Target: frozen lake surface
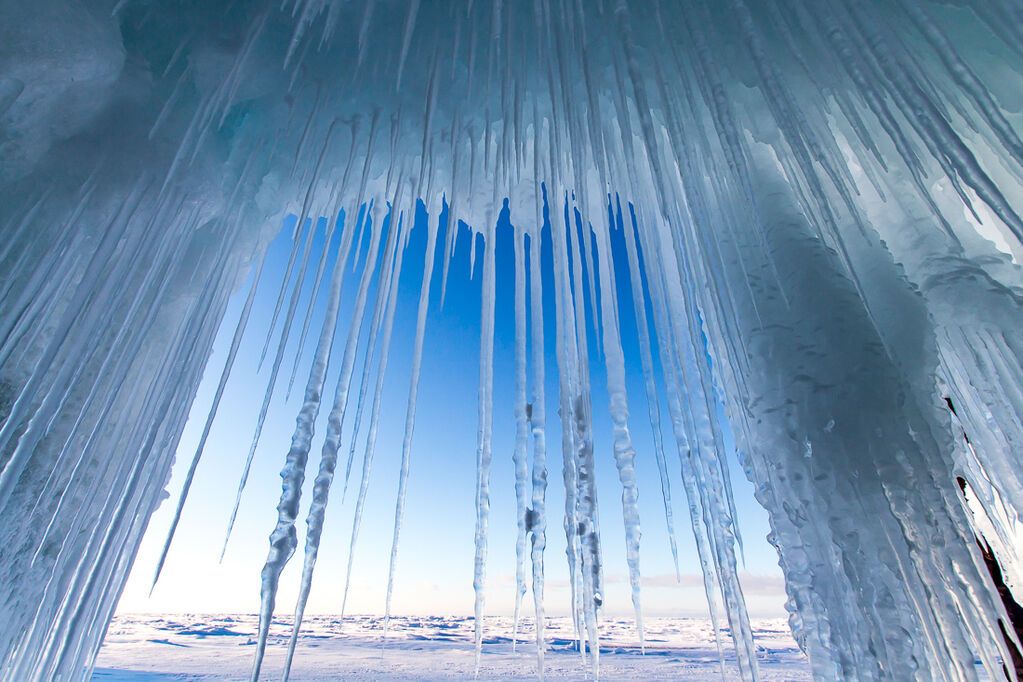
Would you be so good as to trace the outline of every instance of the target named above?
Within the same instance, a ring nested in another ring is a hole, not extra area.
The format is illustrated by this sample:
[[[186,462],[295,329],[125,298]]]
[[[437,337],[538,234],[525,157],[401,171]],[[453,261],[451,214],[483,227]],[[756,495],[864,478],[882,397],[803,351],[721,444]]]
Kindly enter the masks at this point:
[[[383,617],[372,616],[306,616],[291,679],[298,680],[462,680],[473,679],[473,621],[472,617],[434,616],[392,618],[386,644],[382,644]],[[257,621],[256,615],[123,615],[112,622],[93,677],[94,682],[247,679],[252,661]],[[631,619],[604,619],[601,629],[600,676],[602,680],[639,679],[721,680],[717,653],[710,621],[697,618],[646,618],[646,652],[642,655]],[[512,618],[488,617],[479,680],[536,680],[536,661],[531,620],[521,623],[517,650],[512,647]],[[783,619],[753,620],[762,680],[811,680],[806,659],[797,648]],[[546,678],[562,680],[589,679],[574,645],[570,618],[550,618],[547,627]],[[290,619],[275,619],[263,669],[265,679],[279,679],[290,630]],[[726,679],[738,679],[727,630],[721,633],[726,653]]]

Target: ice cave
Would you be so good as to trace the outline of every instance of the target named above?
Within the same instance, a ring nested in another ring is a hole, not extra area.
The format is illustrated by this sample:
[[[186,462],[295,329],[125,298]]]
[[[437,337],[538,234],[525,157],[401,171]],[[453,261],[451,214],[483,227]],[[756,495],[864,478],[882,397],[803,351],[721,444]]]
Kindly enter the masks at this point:
[[[580,679],[609,678],[607,597],[620,582],[638,662],[656,649],[643,561],[653,552],[697,567],[718,679],[790,679],[770,671],[744,593],[744,543],[769,542],[772,568],[784,576],[782,616],[809,680],[1023,680],[1023,50],[1023,2],[1013,0],[0,0],[0,680],[100,680],[96,661],[129,578],[142,573],[152,591],[194,543],[187,522],[200,516],[219,538],[210,555],[231,555],[240,524],[259,525],[258,557],[230,575],[256,606],[242,655],[248,679],[325,679],[301,675],[310,596],[328,582],[339,590],[332,611],[350,612],[362,547],[379,544],[380,638],[399,627],[393,590],[418,568],[398,555],[465,518],[450,564],[467,596],[464,672],[409,673],[407,678],[504,679],[492,670],[492,600],[498,589],[514,598],[515,679],[554,679],[566,659]],[[738,525],[746,488],[766,526],[754,539]],[[472,399],[440,419],[438,386]],[[665,660],[651,677],[687,677],[686,666]],[[558,609],[568,623],[556,636],[544,613]],[[423,445],[424,421],[435,422],[438,444]],[[273,469],[272,487],[254,482],[264,464]],[[419,385],[443,361],[448,377]],[[378,529],[363,516],[387,505]],[[443,323],[454,342],[430,340]],[[469,500],[451,514],[445,497]]]

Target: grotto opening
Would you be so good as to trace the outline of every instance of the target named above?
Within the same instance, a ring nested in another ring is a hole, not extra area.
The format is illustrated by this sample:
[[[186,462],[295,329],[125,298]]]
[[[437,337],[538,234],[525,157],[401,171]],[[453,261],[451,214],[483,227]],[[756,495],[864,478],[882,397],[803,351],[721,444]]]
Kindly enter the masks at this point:
[[[575,638],[592,675],[598,675],[604,575],[594,468],[613,468],[619,483],[629,586],[639,638],[643,636],[637,460],[656,462],[667,525],[674,539],[669,472],[680,480],[715,630],[727,627],[741,679],[758,680],[756,648],[740,580],[741,554],[730,466],[737,457],[767,515],[785,585],[789,628],[818,680],[1018,678],[1019,639],[1011,610],[1023,577],[1018,530],[1023,504],[1023,217],[1023,6],[1016,0],[492,0],[34,0],[3,0],[0,9],[0,676],[7,680],[88,679],[151,516],[163,499],[180,437],[233,295],[245,285],[213,403],[180,498],[167,501],[180,516],[240,347],[262,348],[265,394],[258,417],[239,435],[240,499],[274,394],[296,393],[291,444],[279,444],[282,486],[259,589],[261,606],[251,678],[258,680],[281,575],[298,550],[299,519],[305,516],[301,586],[284,675],[292,660],[332,499],[342,487],[356,502],[348,555],[349,577],[373,458],[402,270],[419,278],[407,374],[386,611],[400,545],[428,323],[468,273],[451,265],[456,248],[471,249],[468,277],[479,283],[478,413],[462,426],[476,430],[474,568],[476,666],[486,630],[487,558],[495,420],[514,420],[516,618],[536,618],[536,675],[544,673],[544,553],[548,535],[565,533]],[[284,222],[292,241],[265,337],[245,332],[269,245]],[[514,414],[494,410],[495,322],[499,300],[513,311]],[[560,463],[565,508],[547,506],[548,482]],[[650,428],[653,446],[641,452],[632,435]],[[609,439],[592,426],[597,412],[611,423]],[[158,566],[176,548],[173,525]],[[514,276],[494,275],[506,254]]]

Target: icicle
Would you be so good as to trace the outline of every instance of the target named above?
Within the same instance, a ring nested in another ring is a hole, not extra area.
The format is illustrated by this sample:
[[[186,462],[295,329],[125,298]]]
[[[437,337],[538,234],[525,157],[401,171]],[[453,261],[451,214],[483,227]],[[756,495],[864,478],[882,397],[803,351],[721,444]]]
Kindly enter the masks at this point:
[[[305,222],[309,217],[310,204],[318,175],[327,152],[336,121],[328,128],[311,181],[306,191],[301,211],[297,218],[294,237],[294,243],[271,320],[270,326],[260,354],[259,366],[262,367],[269,346],[270,340],[283,304],[286,288],[289,281],[297,258],[299,246],[298,235],[305,226]],[[282,355],[290,333],[290,329],[304,281],[311,247],[317,228],[317,220],[310,220],[301,262],[285,319],[278,350],[278,356]]]
[[[575,531],[579,536],[581,563],[582,617],[591,656],[591,672],[595,679],[599,676],[599,637],[598,622],[600,608],[603,602],[603,576],[600,543],[594,448],[592,433],[592,408],[590,401],[589,362],[584,294],[584,279],[582,275],[582,252],[570,216],[571,207],[566,200],[565,215],[568,237],[566,249],[571,276],[570,295],[574,301],[574,311],[577,393],[573,398],[574,407],[570,424],[575,432],[573,454],[576,459],[577,509],[576,517],[579,524]]]
[[[76,323],[88,328],[90,322],[103,313],[94,306],[87,307],[85,303],[102,276],[108,277],[103,284],[108,288],[134,261],[130,254],[119,260],[112,270],[107,267],[113,254],[113,247],[127,228],[149,181],[142,177],[133,188],[133,192],[123,204],[114,223],[108,226],[70,303],[53,334],[53,340],[37,363],[30,378],[10,408],[0,432],[0,451],[5,451],[14,437],[44,381],[49,365],[53,363]],[[39,421],[48,419],[47,410],[55,407],[61,393],[51,390],[43,404],[31,418],[37,429],[28,429],[21,435],[13,452],[0,470],[0,510],[6,505],[41,433],[36,434],[40,426]],[[67,382],[76,368],[75,364],[64,363],[53,382],[58,387]],[[70,340],[79,348],[87,341],[80,335]],[[133,240],[137,248],[141,243],[140,236]],[[139,253],[134,249],[134,258]]]
[[[402,75],[409,50],[413,33],[416,23],[416,18],[419,8],[420,0],[410,0],[408,12],[404,27],[404,33],[395,83],[395,90],[400,92]]]
[[[641,530],[638,503],[638,487],[635,471],[635,453],[628,425],[628,401],[626,387],[626,371],[616,310],[617,304],[616,285],[610,258],[609,225],[608,230],[601,230],[595,250],[603,325],[603,345],[610,403],[609,408],[613,425],[613,448],[616,465],[623,490],[622,503],[626,537],[627,558],[636,624],[641,650],[645,652],[645,645],[640,592],[641,588],[639,559]]]
[[[402,448],[402,454],[395,511],[395,519],[390,556],[385,606],[384,635],[385,639],[388,631],[399,540],[404,511],[411,456],[412,435],[413,435],[425,330],[434,265],[439,219],[439,214],[436,218],[427,220],[428,234],[424,264],[424,272],[418,307],[416,333],[414,343],[410,383]]]
[[[163,296],[171,282],[166,272],[148,271],[143,284],[132,296],[132,300],[125,319],[132,319],[142,311],[143,293],[147,291],[147,283],[160,282],[156,294],[157,300]],[[113,354],[107,354],[98,372],[98,376],[111,376],[113,386],[120,388],[130,367],[130,362]],[[155,309],[149,309],[137,325],[126,325],[119,330],[114,346],[120,341],[134,337],[141,338],[147,333],[155,319]],[[83,423],[87,412],[99,397],[99,386],[95,384],[90,392],[61,450],[61,458],[68,453],[73,437]],[[179,252],[180,242],[172,238],[173,230],[168,230],[163,233],[155,251],[158,256]],[[37,560],[66,501],[66,495],[61,493],[53,516],[48,524],[33,558],[33,564]],[[94,428],[70,472],[68,485],[75,481],[97,434]],[[35,502],[50,498],[49,487],[58,470],[54,466],[44,486],[43,495]],[[108,415],[114,403],[112,399],[103,409],[104,416]],[[224,231],[225,237],[233,232],[233,228]]]
[[[530,328],[533,371],[533,402],[527,406],[527,415],[533,439],[532,484],[531,509],[527,510],[528,518],[528,527],[532,535],[531,553],[532,573],[532,587],[534,602],[538,677],[543,681],[544,675],[545,634],[544,595],[544,573],[543,556],[546,544],[546,517],[545,500],[547,484],[546,443],[545,350],[543,322],[543,292],[540,261],[541,257],[540,232],[543,224],[539,221],[529,239]]]
[[[529,418],[527,414],[526,359],[526,293],[525,270],[525,232],[516,226],[513,244],[514,252],[515,292],[514,298],[515,314],[515,405],[516,435],[513,453],[513,462],[515,469],[515,486],[518,533],[516,543],[516,584],[513,629],[513,652],[517,646],[519,617],[522,600],[526,592],[525,571],[528,503],[527,479],[529,475],[527,456],[529,432]]]
[[[329,250],[335,224],[331,224],[326,237],[324,251],[316,274],[314,287],[311,295],[294,361],[286,395],[290,396],[297,370],[305,343],[309,326],[319,290],[326,256]],[[362,175],[357,195],[356,209],[361,216],[356,223],[361,230],[365,230],[366,220],[370,206],[361,204],[366,188],[367,178],[373,157],[373,145],[377,131],[378,112],[374,111],[368,137]],[[348,160],[339,187],[339,194],[343,193],[348,183],[355,159],[355,149],[359,127],[357,118],[351,125],[351,142]],[[360,261],[363,240],[361,232],[354,239],[357,250],[352,260],[353,272]]]
[[[367,0],[364,10],[358,35],[358,58],[356,66],[360,68],[365,58],[367,42],[366,37],[368,33],[372,18],[375,5],[375,0]]]
[[[307,307],[299,337],[299,343],[294,358],[285,396],[286,402],[290,397],[299,364],[303,357],[303,353],[309,329],[318,298],[323,278],[338,222],[337,220],[328,220],[324,240],[324,245],[314,278],[312,292]],[[357,217],[356,224],[360,225],[363,221]]]
[[[257,421],[256,427],[244,465],[235,500],[228,523],[220,555],[222,560],[229,542],[240,505],[242,494],[246,485],[254,456],[257,449],[276,383],[277,376],[281,365],[287,340],[285,332],[282,336],[274,362]],[[334,268],[340,268],[341,273],[334,272],[334,279],[343,278],[343,273],[351,247],[356,226],[354,224],[351,229],[344,229],[342,233],[342,242]],[[297,305],[298,288],[293,294],[292,303]]]
[[[496,264],[496,225],[489,225],[489,232],[485,235],[481,316],[480,357],[479,422],[477,449],[476,511],[475,550],[473,588],[475,593],[474,620],[475,648],[475,676],[478,677],[481,659],[483,632],[483,612],[485,604],[485,585],[490,499],[490,469],[492,457],[493,397],[493,370]],[[524,490],[524,477],[520,486]]]
[[[259,677],[275,604],[280,573],[294,552],[297,542],[294,524],[297,515],[308,456],[336,330],[348,248],[343,247],[334,268],[324,319],[314,355],[301,409],[296,420],[296,428],[281,476],[283,480],[276,527],[270,537],[270,550],[262,572],[258,638],[251,677],[256,682]],[[347,246],[351,244],[353,229],[344,231],[349,238]]]
[[[372,229],[370,249],[362,275],[343,356],[341,371],[337,384],[333,406],[328,417],[327,430],[322,450],[319,471],[315,480],[312,499],[308,515],[305,554],[300,590],[283,675],[284,681],[289,678],[296,645],[311,587],[332,482],[337,462],[338,448],[341,436],[359,339],[361,335],[368,292],[374,274],[383,229],[377,218],[368,218],[368,229]],[[388,239],[393,241],[395,230],[391,230]]]
[[[640,356],[645,386],[649,417],[654,444],[654,451],[659,473],[669,539],[677,580],[681,581],[679,568],[677,542],[674,525],[671,498],[670,483],[663,446],[663,437],[661,429],[660,399],[657,391],[651,350],[650,331],[647,318],[641,267],[638,255],[633,222],[629,219],[628,223],[622,223],[622,228],[625,238],[633,306],[640,344]],[[619,204],[618,214],[621,219],[621,208]]]
[[[348,559],[344,585],[341,613],[342,619],[345,613],[354,558],[354,552],[362,517],[375,450],[378,424],[382,402],[383,384],[387,367],[397,301],[398,285],[400,278],[405,250],[399,247],[396,251],[388,279],[386,311],[383,323],[383,334],[380,350],[380,358],[374,390],[370,421],[367,434],[362,471],[348,551]],[[400,233],[403,228],[403,216],[399,213],[397,229]],[[397,201],[391,203],[390,209],[393,216]]]
[[[451,188],[451,198],[448,210],[449,214],[445,234],[441,283],[441,306],[443,307],[446,297],[449,268],[457,244],[459,212],[460,206],[459,200],[460,194],[456,185]],[[451,127],[451,147],[450,152],[452,159],[451,179],[453,184],[459,182],[460,143],[461,125],[460,110],[456,108]]]
[[[357,402],[357,406],[345,471],[344,486],[342,493],[342,502],[346,497],[365,404],[365,400],[372,368],[372,357],[386,312],[386,303],[390,287],[391,273],[395,267],[396,252],[404,250],[399,249],[397,235],[398,231],[397,218],[389,209],[387,217],[391,234],[382,266],[387,276],[382,275],[378,284],[377,297],[368,342]]]
[[[563,525],[566,535],[566,556],[568,561],[571,592],[573,623],[581,655],[585,663],[585,651],[583,630],[582,557],[578,528],[577,499],[578,495],[575,421],[576,395],[574,317],[571,294],[568,283],[567,266],[568,261],[564,246],[564,232],[555,220],[556,210],[550,213],[554,261],[556,340],[556,353],[558,365],[560,414],[562,423],[563,480],[565,489],[565,512]]]
[[[662,368],[666,385],[667,403],[673,432],[676,442],[682,475],[682,480],[690,511],[690,519],[703,575],[704,588],[723,679],[725,675],[724,660],[715,592],[718,583],[717,570],[712,558],[701,506],[697,482],[690,463],[690,447],[680,391],[677,380],[677,359],[672,350],[674,346],[673,331],[667,321],[667,305],[664,299],[663,286],[664,272],[654,249],[645,252],[651,254],[643,264],[650,275],[648,279]],[[639,232],[638,225],[633,223],[634,231]]]
[[[215,419],[245,331],[265,262],[265,252],[256,270],[240,315],[208,416],[187,473],[167,536],[156,567],[150,594],[155,587],[159,579],[190,489],[196,469],[204,451],[208,437]]]
[[[296,221],[295,233],[293,237],[292,249],[279,292],[271,322],[260,355],[259,365],[262,365],[269,347],[273,332],[285,298],[287,288],[287,284],[290,280],[300,249],[301,242],[298,238],[305,229],[304,219],[301,223]],[[314,232],[316,228],[315,221],[310,221],[309,232]],[[306,240],[311,241],[311,235]]]

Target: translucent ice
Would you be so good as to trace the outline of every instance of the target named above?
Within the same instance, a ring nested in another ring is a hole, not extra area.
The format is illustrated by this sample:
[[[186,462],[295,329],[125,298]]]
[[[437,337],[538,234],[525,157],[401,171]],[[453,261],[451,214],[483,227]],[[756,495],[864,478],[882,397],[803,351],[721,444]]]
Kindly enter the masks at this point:
[[[238,463],[247,471],[283,367],[313,358],[284,471],[279,512],[263,577],[258,675],[280,574],[296,547],[301,490],[330,364],[341,367],[310,514],[306,564],[310,582],[338,454],[348,448],[347,484],[365,404],[370,410],[350,547],[354,553],[368,488],[402,268],[415,229],[427,231],[395,513],[388,612],[413,454],[418,382],[431,308],[466,276],[452,264],[460,230],[471,229],[471,265],[483,268],[475,574],[477,644],[483,641],[493,423],[494,326],[500,300],[514,301],[515,367],[516,613],[526,590],[527,544],[536,619],[542,624],[548,473],[560,449],[573,617],[581,655],[597,674],[603,577],[596,468],[618,471],[632,596],[641,628],[639,488],[634,469],[647,458],[657,467],[672,542],[669,451],[675,449],[713,620],[727,619],[743,677],[757,679],[756,650],[737,573],[741,548],[729,475],[732,441],[770,521],[786,585],[792,629],[820,678],[976,680],[976,658],[995,676],[1009,657],[1013,630],[977,545],[980,534],[1014,587],[1023,575],[1016,539],[1023,503],[1023,285],[1018,259],[1023,255],[1023,13],[1016,0],[865,1],[535,0],[531,2],[278,0],[194,3],[98,0],[0,2],[0,582],[0,675],[5,679],[86,679],[152,513],[163,498],[177,444],[232,292],[249,278],[287,214],[294,244],[263,343],[270,375],[252,446]],[[610,399],[611,443],[594,434],[594,376]],[[646,399],[654,451],[637,449],[629,406]],[[328,290],[322,327],[312,327],[317,296],[301,307],[305,288]],[[360,383],[350,435],[341,430],[354,380]],[[514,278],[494,276],[504,248],[513,248]],[[340,304],[350,258],[357,305]],[[626,352],[627,318],[637,321],[638,356]],[[210,429],[233,364],[229,358],[208,422]],[[642,396],[628,396],[628,372],[643,376]],[[547,390],[557,390],[557,416],[544,410]],[[498,217],[511,223],[514,240],[499,239]],[[337,330],[348,337],[344,351],[332,351]],[[538,668],[543,671],[543,627],[538,627]]]

